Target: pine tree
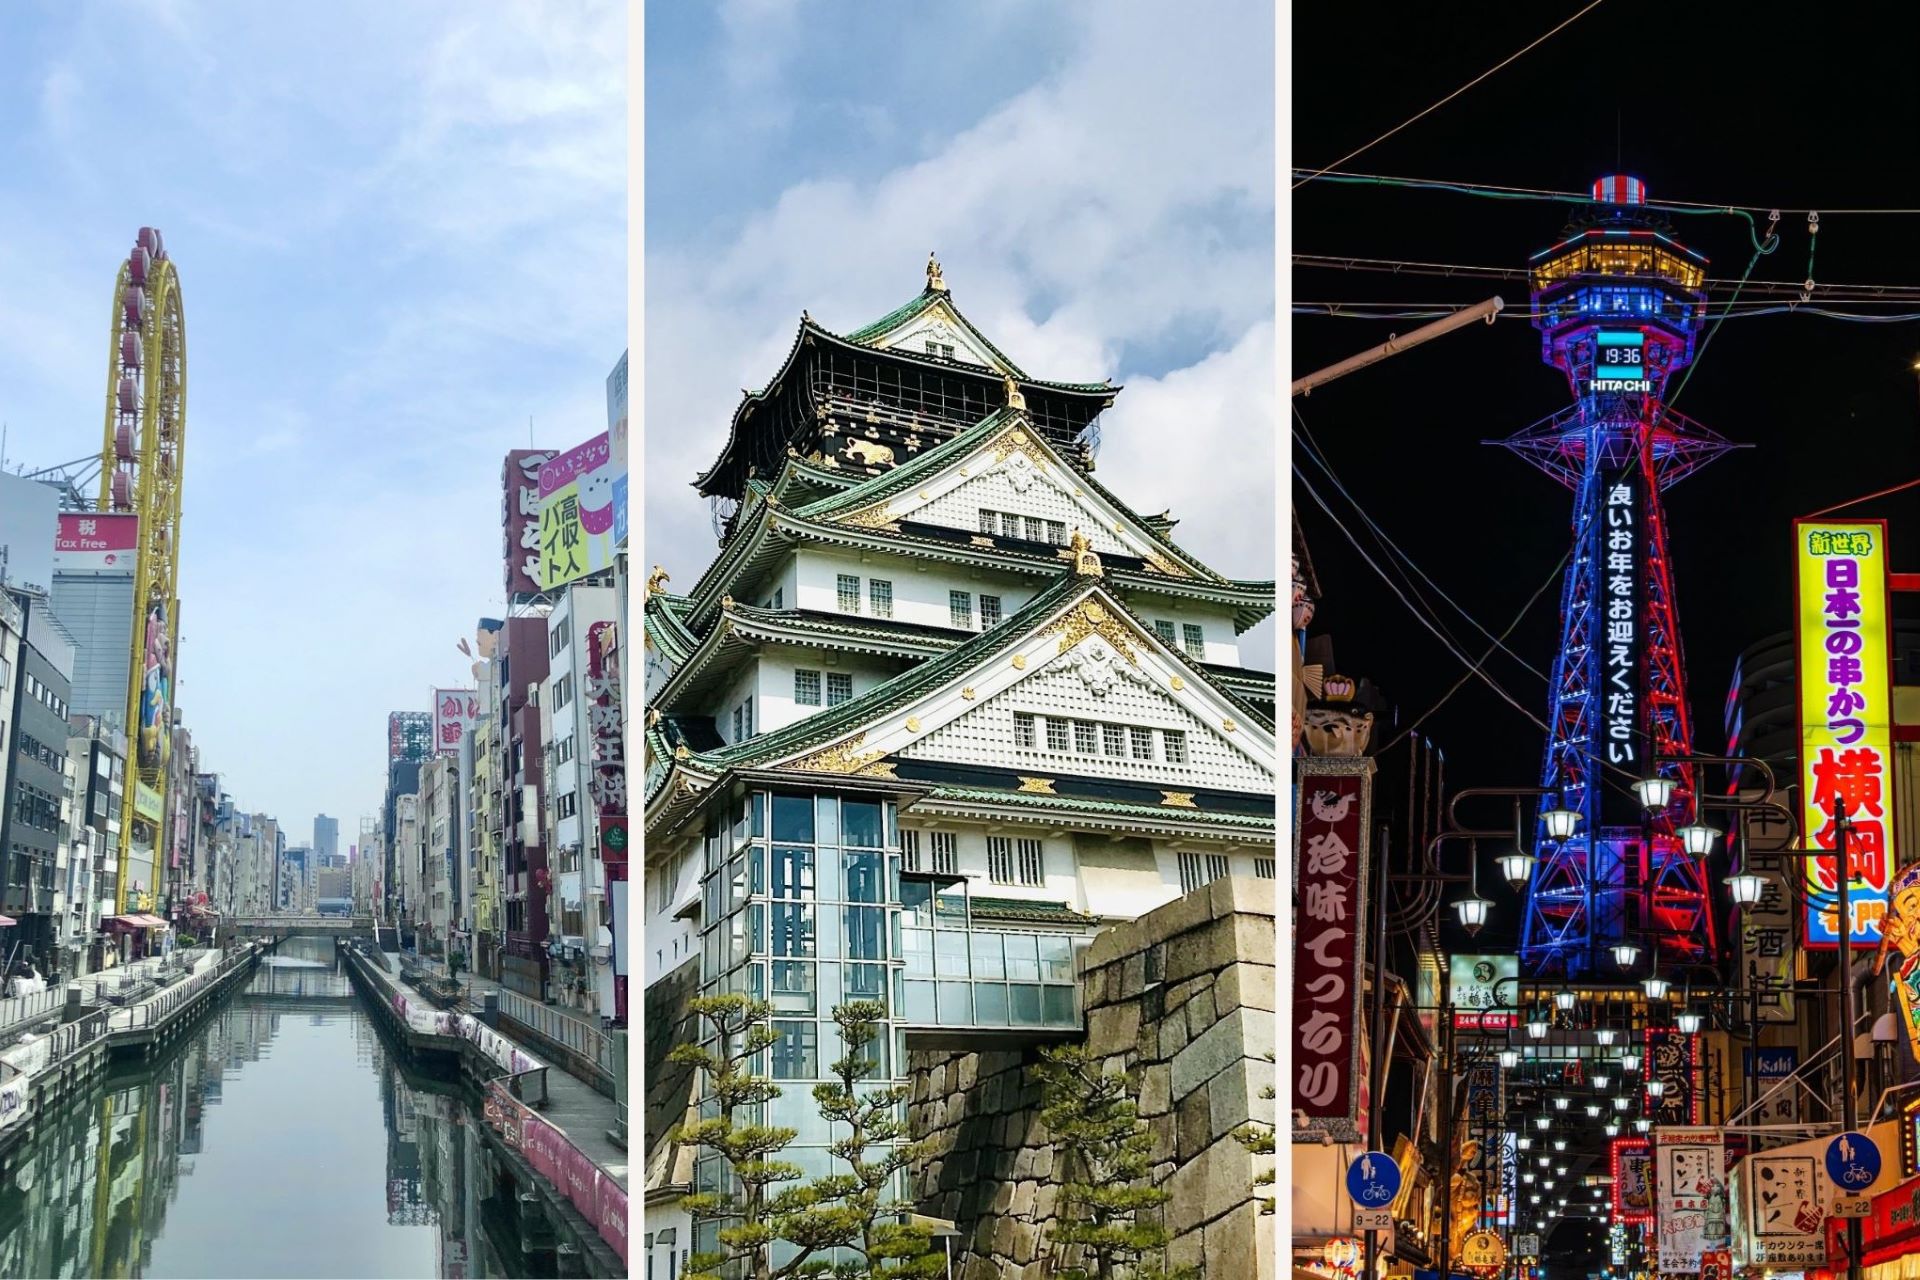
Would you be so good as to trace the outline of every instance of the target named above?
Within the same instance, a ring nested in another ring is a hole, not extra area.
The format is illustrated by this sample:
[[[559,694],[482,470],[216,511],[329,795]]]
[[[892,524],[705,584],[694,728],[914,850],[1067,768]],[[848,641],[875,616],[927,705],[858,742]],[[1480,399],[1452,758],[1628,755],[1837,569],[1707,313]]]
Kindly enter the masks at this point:
[[[1070,1169],[1082,1179],[1064,1184],[1063,1199],[1070,1216],[1052,1226],[1049,1239],[1054,1246],[1080,1246],[1089,1264],[1055,1273],[1066,1280],[1192,1280],[1201,1274],[1198,1268],[1169,1269],[1143,1261],[1149,1255],[1163,1255],[1169,1236],[1163,1225],[1140,1220],[1141,1211],[1157,1208],[1171,1198],[1169,1192],[1139,1182],[1149,1173],[1152,1138],[1140,1121],[1135,1097],[1138,1089],[1137,1073],[1109,1073],[1079,1045],[1040,1048],[1041,1060],[1030,1069],[1042,1087],[1042,1118]]]
[[[849,1166],[850,1173],[814,1182],[814,1189],[831,1196],[858,1224],[857,1242],[866,1260],[864,1264],[848,1263],[835,1267],[836,1280],[905,1280],[942,1274],[947,1263],[942,1253],[934,1252],[928,1230],[891,1220],[910,1206],[890,1199],[888,1191],[900,1172],[924,1157],[925,1145],[912,1142],[900,1111],[911,1090],[900,1085],[864,1091],[859,1087],[878,1069],[868,1047],[883,1034],[884,1005],[875,1001],[853,1001],[831,1010],[847,1052],[831,1068],[838,1081],[817,1085],[812,1092],[823,1118],[848,1126],[850,1135],[832,1145],[833,1154]],[[868,1159],[870,1151],[878,1147],[876,1158]]]
[[[1249,1121],[1233,1131],[1233,1135],[1252,1155],[1275,1155],[1275,1126],[1259,1121]],[[1276,1180],[1275,1170],[1270,1168],[1254,1176],[1253,1187],[1272,1186]],[[1268,1195],[1260,1199],[1262,1216],[1275,1214],[1275,1197]],[[1261,1089],[1260,1098],[1271,1100],[1277,1097],[1275,1086],[1269,1085]],[[1264,1055],[1268,1062],[1275,1062],[1275,1055],[1270,1052]]]

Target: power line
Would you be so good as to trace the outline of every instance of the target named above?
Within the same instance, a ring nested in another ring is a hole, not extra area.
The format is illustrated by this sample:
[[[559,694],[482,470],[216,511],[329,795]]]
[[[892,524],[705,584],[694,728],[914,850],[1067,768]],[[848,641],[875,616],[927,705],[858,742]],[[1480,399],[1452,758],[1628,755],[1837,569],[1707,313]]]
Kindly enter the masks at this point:
[[[1527,281],[1531,274],[1524,268],[1389,259],[1339,255],[1293,254],[1292,259],[1295,268],[1351,271],[1446,278],[1461,277],[1485,280]],[[1920,284],[1881,284],[1846,282],[1830,282],[1813,286],[1814,296],[1829,300],[1856,300],[1854,294],[1876,299],[1920,301]],[[1808,289],[1804,281],[1748,281],[1745,289],[1772,291],[1797,297]],[[1703,282],[1708,290],[1739,288],[1740,280],[1733,278],[1709,278]]]
[[[1338,303],[1334,304],[1293,304],[1294,314],[1347,319],[1383,320],[1402,320],[1443,318],[1468,304],[1430,304],[1412,309],[1385,311],[1368,311],[1366,303]],[[1734,310],[1718,319],[1743,319],[1779,315],[1803,315],[1819,318],[1870,324],[1899,324],[1920,322],[1920,311],[1881,315],[1837,311],[1809,305],[1768,303],[1754,305],[1752,310]],[[1533,317],[1527,312],[1506,311],[1496,318],[1503,320],[1529,320]]]
[[[1407,120],[1318,172],[1301,179],[1292,189],[1297,190],[1300,186],[1334,170],[1448,103],[1532,50],[1598,6],[1603,0],[1593,1],[1555,27],[1466,84]]]
[[[1485,197],[1591,204],[1610,203],[1593,198],[1591,192],[1572,192],[1475,182],[1410,178],[1384,175],[1338,172],[1332,167],[1313,174],[1307,179],[1356,184],[1395,186],[1413,189],[1438,190]],[[1712,202],[1677,200],[1648,200],[1638,207],[1681,214],[1774,212],[1800,214],[1816,212],[1826,215],[1873,216],[1920,216],[1920,208],[1817,207],[1793,207],[1765,202]]]

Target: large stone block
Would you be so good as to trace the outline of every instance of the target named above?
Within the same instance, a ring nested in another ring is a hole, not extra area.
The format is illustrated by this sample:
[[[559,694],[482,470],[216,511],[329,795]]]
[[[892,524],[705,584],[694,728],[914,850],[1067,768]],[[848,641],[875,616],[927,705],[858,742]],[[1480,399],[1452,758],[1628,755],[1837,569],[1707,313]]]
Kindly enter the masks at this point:
[[[1117,986],[1110,992],[1110,998],[1117,1000],[1131,999],[1141,994],[1146,984],[1146,957],[1144,953],[1136,953],[1126,957],[1120,964],[1109,969],[1109,974],[1117,974]]]
[[[978,1082],[980,1061],[978,1055],[968,1054],[959,1059],[957,1075],[955,1082],[956,1091],[964,1095],[972,1090]]]
[[[1034,1148],[1035,1152],[1034,1172],[1036,1177],[1044,1180],[1052,1176],[1055,1162],[1054,1149],[1049,1145],[1041,1145]]]
[[[1199,991],[1187,1003],[1184,1010],[1187,1020],[1190,1041],[1199,1038],[1215,1021],[1215,998],[1210,979],[1206,988]]]
[[[1049,1221],[1056,1215],[1060,1192],[1060,1186],[1056,1183],[1048,1182],[1040,1185],[1036,1193],[1033,1211],[1034,1217],[1041,1222]]]
[[[1243,1018],[1232,1018],[1216,1022],[1199,1037],[1187,1044],[1172,1058],[1171,1069],[1172,1094],[1176,1103],[1234,1062],[1245,1056]]]
[[[1209,1223],[1204,1228],[1205,1255],[1210,1258],[1252,1259],[1256,1248],[1257,1222],[1260,1215],[1258,1204],[1250,1202],[1241,1205]]]
[[[1107,965],[1143,947],[1145,934],[1143,925],[1148,916],[1132,922],[1113,925],[1098,933],[1087,951],[1084,963],[1090,969]]]
[[[1271,879],[1252,877],[1232,877],[1211,882],[1209,886],[1211,912],[1217,918],[1239,913],[1250,914],[1276,918],[1276,882]]]
[[[996,1215],[1005,1215],[1012,1206],[1015,1186],[1012,1182],[1001,1182],[994,1193],[991,1212]]]
[[[1040,1242],[1040,1232],[1036,1225],[1030,1222],[1015,1220],[1013,1224],[1011,1246],[1009,1255],[1015,1263],[1023,1265],[1032,1262],[1038,1253]]]
[[[1020,1182],[1015,1186],[1010,1204],[1010,1211],[1016,1218],[1030,1218],[1033,1212],[1038,1186],[1037,1182],[1030,1180]]]
[[[1222,921],[1181,934],[1167,941],[1165,952],[1164,981],[1171,986],[1198,975],[1210,973],[1232,959],[1231,927]],[[1215,941],[1222,934],[1226,935],[1225,940]]]
[[[1221,960],[1222,966],[1230,960],[1242,960],[1271,965],[1276,964],[1277,938],[1276,919],[1272,916],[1241,913],[1231,918],[1234,941],[1232,957]]]
[[[1169,1245],[1167,1251],[1167,1268],[1176,1271],[1185,1268],[1201,1268],[1204,1276],[1206,1259],[1202,1230],[1195,1229],[1175,1238]],[[1216,1274],[1231,1274],[1238,1264],[1237,1260],[1221,1259],[1216,1262]]]
[[[1176,1103],[1177,1140],[1176,1159],[1188,1160],[1207,1148],[1212,1141],[1211,1122],[1210,1091],[1207,1085],[1202,1085]]]
[[[1208,921],[1213,913],[1209,894],[1204,889],[1186,895],[1152,911],[1135,922],[1136,926],[1142,929],[1149,944],[1164,942],[1196,929]]]
[[[1140,1114],[1145,1118],[1165,1113],[1171,1106],[1171,1066],[1167,1064],[1148,1065],[1142,1070],[1138,1105]]]
[[[977,1253],[969,1259],[961,1274],[962,1280],[1003,1280],[999,1269],[990,1259]]]
[[[996,1219],[993,1236],[993,1252],[1001,1259],[1009,1258],[1012,1254],[1016,1227],[1022,1224],[1017,1224],[1013,1218],[1001,1216]]]
[[[1086,1045],[1089,1053],[1104,1056],[1120,1053],[1132,1048],[1140,1027],[1140,1009],[1137,1003],[1129,1002],[1111,1005],[1095,1010],[1089,1015]]]
[[[1275,1099],[1261,1096],[1263,1090],[1277,1085],[1276,1069],[1272,1062],[1244,1058],[1212,1077],[1208,1086],[1210,1109],[1210,1140],[1229,1133],[1251,1120],[1271,1125],[1275,1116]]]
[[[1162,1022],[1159,1028],[1155,1058],[1159,1061],[1172,1061],[1186,1048],[1188,1040],[1184,1015],[1175,1015]]]
[[[1165,1112],[1151,1118],[1146,1122],[1153,1144],[1149,1152],[1149,1159],[1156,1162],[1174,1160],[1179,1156],[1178,1133],[1178,1123],[1176,1113]]]
[[[1276,1011],[1275,968],[1270,965],[1242,962],[1230,965],[1220,972],[1215,983],[1214,994],[1218,1014],[1223,1017],[1242,1006],[1271,1012]]]
[[[1216,1141],[1194,1157],[1181,1163],[1165,1186],[1171,1196],[1164,1209],[1168,1229],[1176,1233],[1183,1232],[1223,1215],[1238,1205],[1254,1198],[1252,1156],[1236,1139],[1226,1137]]]

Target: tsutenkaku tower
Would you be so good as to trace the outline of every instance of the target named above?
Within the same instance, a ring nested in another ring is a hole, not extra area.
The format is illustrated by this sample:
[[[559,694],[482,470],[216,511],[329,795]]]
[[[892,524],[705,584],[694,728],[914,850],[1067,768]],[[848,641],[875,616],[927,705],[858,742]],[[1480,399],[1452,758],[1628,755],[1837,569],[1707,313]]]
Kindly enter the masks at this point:
[[[1567,841],[1536,837],[1537,868],[1529,887],[1522,942],[1523,966],[1534,976],[1617,974],[1612,948],[1621,941],[1639,944],[1642,969],[1655,953],[1666,972],[1711,961],[1717,955],[1703,860],[1687,855],[1673,831],[1693,815],[1693,770],[1654,762],[1690,753],[1691,732],[1662,491],[1733,446],[1664,406],[1670,378],[1690,362],[1706,307],[1705,258],[1674,241],[1645,204],[1645,188],[1636,178],[1606,177],[1594,183],[1592,200],[1559,243],[1534,256],[1530,265],[1533,312],[1545,361],[1566,373],[1576,397],[1573,406],[1501,443],[1573,489],[1572,548],[1562,598],[1560,647],[1554,666],[1543,784],[1582,819]],[[1632,783],[1658,773],[1675,783],[1670,803],[1652,812],[1643,807]]]

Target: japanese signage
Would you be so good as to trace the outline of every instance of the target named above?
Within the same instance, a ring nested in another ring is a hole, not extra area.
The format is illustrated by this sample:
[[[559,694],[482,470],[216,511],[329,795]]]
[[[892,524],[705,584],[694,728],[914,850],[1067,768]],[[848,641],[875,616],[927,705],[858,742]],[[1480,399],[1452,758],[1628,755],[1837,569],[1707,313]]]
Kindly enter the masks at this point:
[[[607,378],[607,405],[612,467],[614,474],[614,511],[613,540],[616,547],[624,547],[628,540],[628,452],[629,430],[628,405],[628,356],[625,352]]]
[[[606,840],[606,819],[626,815],[625,760],[622,707],[616,654],[607,651],[616,628],[612,622],[594,622],[587,630],[588,679],[586,686],[589,731],[592,743],[591,797],[603,824],[603,844]],[[625,861],[624,824],[618,851]]]
[[[1364,758],[1301,758],[1296,760],[1293,879],[1297,903],[1293,963],[1293,1141],[1359,1142],[1364,1138],[1359,1123],[1362,1021],[1359,943],[1365,926],[1372,761]]]
[[[1760,1125],[1793,1123],[1797,1121],[1797,1087],[1781,1084],[1792,1077],[1799,1065],[1798,1049],[1790,1047],[1763,1047],[1744,1049],[1745,1064],[1756,1082],[1756,1099],[1761,1100],[1758,1110],[1750,1119],[1750,1123]]]
[[[1743,909],[1739,925],[1740,971],[1753,974],[1753,984],[1759,989],[1758,1010],[1760,1021],[1787,1022],[1794,1021],[1794,926],[1788,878],[1797,874],[1796,861],[1784,855],[1792,841],[1792,827],[1780,814],[1748,809],[1741,816],[1745,855],[1743,869],[1763,878],[1761,900]],[[1758,800],[1763,793],[1756,788],[1741,791],[1742,800]]]
[[[134,784],[135,792],[135,811],[137,815],[155,823],[161,820],[164,809],[163,800],[160,792],[154,788],[136,780]]]
[[[1612,1198],[1614,1216],[1619,1222],[1640,1223],[1652,1221],[1655,1213],[1653,1157],[1649,1140],[1642,1137],[1614,1139],[1611,1144],[1611,1157],[1613,1181]]]
[[[1470,1271],[1490,1273],[1500,1270],[1507,1260],[1507,1250],[1504,1242],[1497,1233],[1487,1230],[1476,1230],[1466,1237],[1460,1260],[1462,1267]]]
[[[1835,850],[1839,839],[1833,812],[1837,800],[1848,818],[1847,852],[1851,921],[1847,927],[1852,947],[1877,946],[1887,905],[1892,855],[1891,686],[1885,521],[1796,521],[1803,831],[1814,846]],[[1805,944],[1811,948],[1839,945],[1836,859],[1814,859],[1806,862],[1808,905]]]
[[[1674,1128],[1658,1130],[1656,1156],[1658,1270],[1664,1274],[1698,1274],[1704,1252],[1724,1248],[1730,1243],[1725,1157],[1719,1130],[1708,1128]]]
[[[57,572],[123,571],[131,574],[136,568],[138,542],[138,516],[132,514],[60,513],[52,563]]]
[[[1770,1156],[1763,1154],[1753,1157],[1747,1167],[1749,1228],[1753,1249],[1746,1261],[1751,1264],[1785,1265],[1826,1264],[1821,1185],[1814,1155]]]
[[[1449,961],[1449,1002],[1455,1009],[1455,1027],[1462,1030],[1508,1030],[1518,1025],[1518,1012],[1511,1007],[1517,1003],[1518,955],[1454,955]]]
[[[392,712],[388,719],[389,745],[389,762],[404,761],[424,761],[432,755],[432,716],[425,712]]]
[[[433,754],[443,756],[456,756],[468,728],[479,720],[480,712],[477,690],[465,689],[434,689],[433,694]]]
[[[551,451],[515,450],[508,453],[503,464],[503,496],[502,511],[504,576],[508,601],[523,600],[541,593],[542,572],[539,553],[540,513],[538,481],[541,468],[554,456]]]
[[[1688,1125],[1698,1122],[1698,1100],[1695,1085],[1699,1037],[1684,1034],[1673,1028],[1648,1028],[1645,1032],[1645,1075],[1648,1080],[1659,1080],[1664,1088],[1657,1101],[1648,1094],[1645,1113],[1658,1125]]]
[[[1602,765],[1640,775],[1650,769],[1642,726],[1644,719],[1642,679],[1646,636],[1641,604],[1644,597],[1644,479],[1636,462],[1605,478],[1598,537],[1603,568],[1598,577],[1602,613],[1596,624],[1604,628],[1600,651],[1599,727],[1593,776],[1597,787]],[[1599,787],[1602,824],[1637,825],[1642,818],[1633,794],[1619,795],[1619,788]]]
[[[1920,863],[1903,870],[1890,886],[1888,915],[1884,918],[1882,954],[1876,959],[1876,973],[1890,964],[1891,986],[1910,1053],[1920,1061]]]
[[[602,433],[586,443],[554,457],[539,470],[537,487],[539,503],[538,545],[541,586],[549,590],[611,566],[615,547],[615,470],[612,463],[609,433]]]

